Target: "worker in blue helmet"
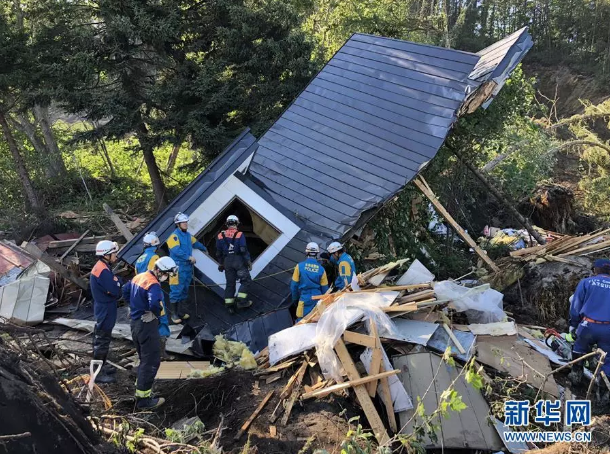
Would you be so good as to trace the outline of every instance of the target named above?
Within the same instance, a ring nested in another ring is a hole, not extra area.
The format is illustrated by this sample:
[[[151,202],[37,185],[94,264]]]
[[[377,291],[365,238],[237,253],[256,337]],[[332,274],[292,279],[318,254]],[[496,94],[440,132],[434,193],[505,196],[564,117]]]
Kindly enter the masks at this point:
[[[338,242],[332,242],[327,249],[330,254],[330,259],[331,263],[336,265],[338,274],[336,279],[334,285],[337,290],[340,290],[350,285],[354,276],[356,275],[356,270],[354,262],[352,258],[345,250],[343,245]]]
[[[570,305],[569,336],[574,339],[572,359],[578,359],[589,352],[595,343],[602,351],[610,352],[610,259],[597,259],[593,265],[593,276],[581,280],[577,286]],[[581,383],[583,376],[583,361],[572,364],[572,370],[569,377],[574,384]],[[610,354],[609,354],[601,368],[606,375],[610,375]]]
[[[176,325],[190,317],[187,310],[188,290],[193,278],[194,266],[196,260],[193,256],[193,248],[206,252],[206,247],[195,238],[192,234],[187,231],[188,228],[189,216],[183,213],[179,213],[173,218],[176,228],[167,240],[170,257],[174,260],[178,267],[178,274],[170,278],[170,305],[171,319]]]
[[[157,249],[160,244],[160,240],[155,232],[148,232],[143,236],[144,252],[135,262],[136,275],[154,270],[155,264],[160,258],[157,252]],[[162,301],[163,307],[163,314],[158,317],[159,323],[159,329],[161,352],[161,356],[162,360],[173,359],[166,353],[166,345],[171,333],[169,327],[169,319],[167,313],[165,301]]]
[[[328,289],[328,280],[323,266],[317,260],[317,256],[319,252],[319,248],[318,244],[314,242],[309,242],[306,247],[306,260],[297,264],[294,270],[291,284],[292,302],[297,305],[296,315],[298,320],[309,314],[316,304],[316,301],[311,298],[314,296],[324,294]]]

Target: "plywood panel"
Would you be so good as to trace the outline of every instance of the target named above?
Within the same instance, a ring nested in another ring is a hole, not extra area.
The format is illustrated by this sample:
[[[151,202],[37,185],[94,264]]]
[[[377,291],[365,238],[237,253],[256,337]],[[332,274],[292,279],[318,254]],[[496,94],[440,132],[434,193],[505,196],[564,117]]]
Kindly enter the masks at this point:
[[[206,361],[173,361],[169,362],[162,362],[156,375],[156,379],[182,379],[187,378],[188,375],[195,370],[207,370],[210,366],[210,362]]]

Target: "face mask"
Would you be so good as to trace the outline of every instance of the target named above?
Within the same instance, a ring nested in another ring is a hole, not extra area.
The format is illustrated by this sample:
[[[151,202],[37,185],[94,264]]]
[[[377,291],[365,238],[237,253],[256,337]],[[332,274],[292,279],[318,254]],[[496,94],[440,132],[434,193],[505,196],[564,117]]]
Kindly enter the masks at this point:
[[[168,280],[168,276],[167,274],[163,274],[161,275],[160,276],[158,280],[161,282],[164,282]]]

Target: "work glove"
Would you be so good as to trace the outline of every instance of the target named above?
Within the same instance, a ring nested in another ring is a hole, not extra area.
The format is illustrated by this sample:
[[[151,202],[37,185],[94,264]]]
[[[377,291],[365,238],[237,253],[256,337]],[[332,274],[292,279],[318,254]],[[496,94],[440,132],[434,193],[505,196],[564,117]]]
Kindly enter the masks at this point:
[[[151,311],[147,311],[141,316],[141,320],[145,323],[147,323],[151,322],[157,318]]]
[[[251,271],[252,269],[252,262],[250,261],[247,262],[247,267],[248,271]]]
[[[189,257],[189,261],[191,264],[195,264],[196,262],[196,258],[195,258],[192,256]]]
[[[296,313],[296,317],[300,319],[301,318],[304,316],[304,301],[299,301],[297,307]]]
[[[218,271],[220,272],[224,272],[225,268],[223,265],[219,265],[218,267]]]
[[[572,327],[569,328],[569,332],[565,337],[565,338],[567,341],[572,343],[575,342],[575,341],[577,337],[576,332],[576,328]]]

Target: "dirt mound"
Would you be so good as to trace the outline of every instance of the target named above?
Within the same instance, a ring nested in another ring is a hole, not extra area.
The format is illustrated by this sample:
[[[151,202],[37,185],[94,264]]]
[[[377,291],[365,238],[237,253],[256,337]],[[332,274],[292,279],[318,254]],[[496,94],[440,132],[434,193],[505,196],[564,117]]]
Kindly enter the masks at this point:
[[[114,452],[112,448],[99,446],[100,440],[80,408],[60,386],[57,379],[45,372],[36,369],[35,365],[22,360],[20,356],[8,349],[0,338],[0,435],[14,435],[28,432],[32,435],[23,438],[3,440],[3,446],[6,452],[25,454],[29,453],[74,454]]]

